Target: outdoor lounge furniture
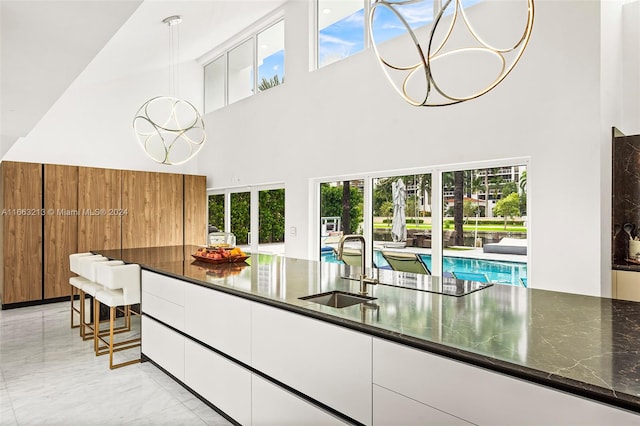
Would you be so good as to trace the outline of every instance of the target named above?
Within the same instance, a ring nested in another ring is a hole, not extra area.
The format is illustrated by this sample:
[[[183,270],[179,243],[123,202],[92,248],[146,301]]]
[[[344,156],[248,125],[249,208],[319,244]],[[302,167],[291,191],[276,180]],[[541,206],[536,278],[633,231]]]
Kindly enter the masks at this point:
[[[455,279],[462,280],[474,281],[484,283],[490,282],[489,278],[485,273],[469,272],[458,272],[452,271],[451,274]]]
[[[526,288],[527,286],[527,279],[526,277],[522,277],[520,278],[519,279],[519,280],[522,285],[522,286]]]
[[[511,238],[506,237],[501,239],[499,243],[489,243],[484,245],[483,250],[484,254],[485,253],[510,254],[525,255],[527,254],[527,239],[523,239]]]
[[[393,270],[397,271],[415,273],[430,275],[430,271],[420,256],[415,253],[405,252],[385,251],[381,251],[381,255],[389,264]]]
[[[360,267],[362,265],[361,254],[361,249],[346,248],[346,246],[343,250],[343,254],[342,259],[345,264],[351,266],[356,266]],[[337,257],[337,253],[334,248],[335,257]]]

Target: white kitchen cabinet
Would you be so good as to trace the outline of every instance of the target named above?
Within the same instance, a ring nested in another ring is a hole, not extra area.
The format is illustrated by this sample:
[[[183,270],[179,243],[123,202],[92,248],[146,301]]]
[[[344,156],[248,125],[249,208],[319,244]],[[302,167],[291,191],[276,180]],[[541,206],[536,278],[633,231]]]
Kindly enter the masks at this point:
[[[142,353],[151,359],[178,379],[184,382],[184,353],[185,337],[148,317],[143,315],[142,318]]]
[[[246,364],[251,364],[251,301],[196,285],[186,285],[185,302],[185,332],[191,336],[232,357]]]
[[[498,373],[383,340],[373,338],[373,383],[461,419],[480,425],[564,425],[569,424],[592,425],[615,424],[640,424],[640,417],[636,414],[540,385],[530,383]]]
[[[143,270],[142,273],[142,308],[144,313],[153,317],[179,330],[184,330],[185,283],[179,280]]]
[[[251,425],[251,373],[247,370],[218,354],[192,341],[187,339],[185,343],[185,366],[184,383],[239,423],[245,425]]]
[[[373,385],[373,404],[374,408],[373,417],[373,426],[395,426],[399,425],[408,426],[438,425],[441,426],[471,426],[472,424],[449,414],[377,385]]]
[[[254,374],[252,378],[252,426],[268,425],[291,426],[307,426],[316,425],[320,426],[341,425],[345,424],[342,420],[312,404],[296,395]]]
[[[371,363],[372,337],[364,334],[300,315],[257,303],[252,303],[252,366],[291,387],[365,424],[371,424],[372,409],[371,386]]]

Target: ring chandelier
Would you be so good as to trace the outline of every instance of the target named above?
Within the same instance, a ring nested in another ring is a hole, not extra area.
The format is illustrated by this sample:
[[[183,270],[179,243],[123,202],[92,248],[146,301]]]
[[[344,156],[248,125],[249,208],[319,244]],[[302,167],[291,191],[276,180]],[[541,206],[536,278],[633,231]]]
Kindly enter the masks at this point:
[[[425,2],[425,8],[431,0],[374,0],[369,15],[369,29],[373,47],[377,57],[388,80],[404,100],[413,106],[445,106],[459,103],[477,98],[489,92],[505,79],[520,59],[530,39],[534,17],[534,0],[524,0],[527,4],[526,20],[522,34],[516,39],[514,44],[504,48],[498,47],[482,38],[472,25],[460,0],[446,0],[434,14],[433,24],[426,35],[426,48],[421,44],[418,36],[410,26],[409,17],[403,16],[402,6]],[[381,47],[376,44],[374,21],[378,13],[383,14],[383,9],[392,13],[406,30],[415,49],[411,59],[403,58],[389,58],[399,54],[393,50],[389,56],[381,54]],[[477,67],[482,67],[477,58],[487,54],[497,60],[498,65],[478,87],[469,88],[471,75]],[[452,72],[434,72],[434,68],[440,61],[454,63],[462,57],[465,61],[462,68],[459,64]],[[449,80],[459,78],[452,89],[439,80]],[[399,65],[406,61],[410,65]],[[500,28],[498,22],[493,28]],[[437,80],[433,74],[439,75]]]
[[[177,26],[181,21],[180,16],[170,16],[162,21],[170,27],[170,76],[171,96],[160,96],[150,99],[140,107],[133,120],[133,126],[139,142],[147,155],[155,161],[162,164],[173,165],[183,164],[195,156],[203,146],[206,139],[203,119],[195,107],[190,103],[177,97],[179,79],[178,74],[178,66],[179,62],[178,53],[179,38],[177,32]]]

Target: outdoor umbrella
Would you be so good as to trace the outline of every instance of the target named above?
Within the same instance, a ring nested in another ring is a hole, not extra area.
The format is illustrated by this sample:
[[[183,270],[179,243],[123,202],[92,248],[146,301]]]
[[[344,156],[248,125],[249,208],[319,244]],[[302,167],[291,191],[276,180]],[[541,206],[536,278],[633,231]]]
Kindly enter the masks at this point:
[[[406,200],[406,188],[401,178],[400,177],[397,181],[392,183],[393,209],[392,232],[392,238],[394,242],[402,242],[406,241],[407,232],[406,229],[405,204]]]

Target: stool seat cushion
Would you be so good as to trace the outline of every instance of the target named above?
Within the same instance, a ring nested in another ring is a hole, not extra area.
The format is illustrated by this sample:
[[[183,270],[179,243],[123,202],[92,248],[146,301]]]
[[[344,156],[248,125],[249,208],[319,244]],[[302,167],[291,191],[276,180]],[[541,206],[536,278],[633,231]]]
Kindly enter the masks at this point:
[[[70,277],[69,282],[69,284],[81,290],[83,285],[91,281],[83,277],[77,276],[75,277]]]
[[[112,290],[108,289],[104,288],[96,294],[95,297],[97,300],[109,307],[124,306],[125,304],[124,299],[124,295],[122,289]]]
[[[81,289],[87,294],[88,294],[93,297],[95,297],[97,293],[105,289],[102,285],[101,285],[91,281],[87,281],[89,282],[84,283]]]

